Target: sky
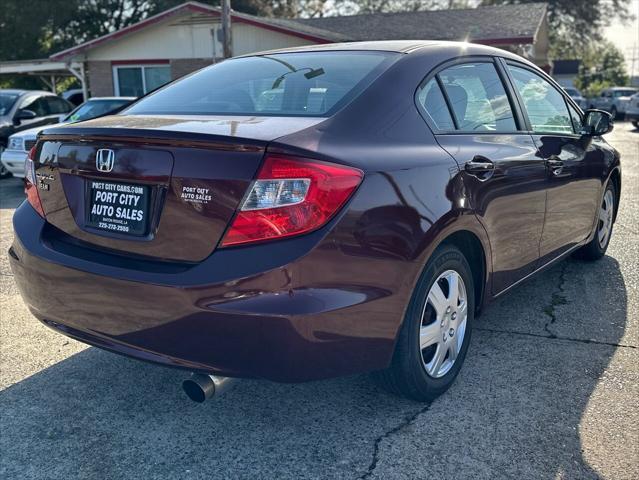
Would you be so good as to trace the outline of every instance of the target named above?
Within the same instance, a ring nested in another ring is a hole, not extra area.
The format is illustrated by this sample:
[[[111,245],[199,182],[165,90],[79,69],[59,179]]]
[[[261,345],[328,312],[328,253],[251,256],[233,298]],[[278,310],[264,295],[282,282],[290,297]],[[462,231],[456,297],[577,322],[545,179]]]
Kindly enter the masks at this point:
[[[634,20],[624,24],[617,20],[610,26],[605,29],[605,37],[622,50],[626,59],[627,71],[629,75],[633,75],[632,69],[634,57],[634,76],[639,76],[639,0],[632,0],[630,11],[634,16]]]

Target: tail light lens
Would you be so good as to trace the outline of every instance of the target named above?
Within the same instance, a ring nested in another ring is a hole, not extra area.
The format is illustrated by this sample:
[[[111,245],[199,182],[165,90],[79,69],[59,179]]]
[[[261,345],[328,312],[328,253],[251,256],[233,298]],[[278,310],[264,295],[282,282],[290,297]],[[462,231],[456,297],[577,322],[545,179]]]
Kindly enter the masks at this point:
[[[36,151],[35,145],[29,152],[28,156],[25,162],[25,194],[29,203],[41,217],[45,217],[44,211],[40,200],[37,188],[34,159]]]
[[[326,224],[349,198],[362,180],[363,174],[360,170],[340,165],[308,159],[271,154],[267,156],[249,192],[220,244],[224,247],[288,237],[313,231]]]

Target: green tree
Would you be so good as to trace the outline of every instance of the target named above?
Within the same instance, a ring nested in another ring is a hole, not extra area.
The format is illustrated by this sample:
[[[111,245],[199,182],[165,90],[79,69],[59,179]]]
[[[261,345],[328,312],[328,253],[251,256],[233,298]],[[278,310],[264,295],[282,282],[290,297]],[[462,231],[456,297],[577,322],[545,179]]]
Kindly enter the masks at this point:
[[[590,97],[598,95],[602,89],[612,86],[624,86],[628,84],[629,78],[626,71],[625,59],[621,51],[610,42],[600,42],[585,49],[582,58],[582,62],[578,76],[575,82],[576,85],[586,97]]]
[[[554,45],[564,49],[575,49],[580,50],[582,45],[601,40],[602,29],[613,21],[629,17],[630,0],[544,0],[548,5],[548,18],[550,29],[550,36],[553,58],[560,58],[554,51]],[[517,4],[534,3],[540,0],[481,0],[481,5]]]
[[[55,52],[114,31],[184,2],[186,0],[29,0],[28,5],[22,0],[2,0],[0,11],[0,61],[45,58]],[[37,78],[23,76],[1,76],[0,87],[13,86],[27,88],[44,88]],[[253,4],[261,3],[256,0],[235,0],[234,7],[240,9],[251,10]],[[219,4],[217,0],[199,0],[204,3]]]
[[[54,52],[120,29],[155,14],[180,4],[186,0],[30,0],[26,6],[24,0],[2,0],[2,7],[0,11],[0,60],[15,60],[47,57]],[[239,11],[255,14],[280,13],[272,9],[274,4],[296,3],[296,0],[285,2],[270,2],[258,0],[233,0],[233,8]],[[219,6],[219,0],[200,0],[201,2]]]
[[[0,11],[0,60],[15,60],[46,57],[49,53],[51,44],[46,32],[57,31],[62,28],[72,15],[75,8],[74,0],[63,1],[33,0],[27,5],[22,0],[2,0],[2,7]]]

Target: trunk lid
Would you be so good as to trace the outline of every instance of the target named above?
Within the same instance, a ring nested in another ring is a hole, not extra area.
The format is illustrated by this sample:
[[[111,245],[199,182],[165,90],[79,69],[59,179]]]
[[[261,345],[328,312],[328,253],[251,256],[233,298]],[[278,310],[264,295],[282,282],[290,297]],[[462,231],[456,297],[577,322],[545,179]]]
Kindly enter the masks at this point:
[[[39,141],[39,152],[35,163],[39,194],[48,223],[55,227],[49,233],[96,248],[120,254],[183,262],[198,262],[210,255],[218,243],[258,169],[269,141],[310,126],[322,120],[279,117],[198,117],[114,116],[46,130]]]

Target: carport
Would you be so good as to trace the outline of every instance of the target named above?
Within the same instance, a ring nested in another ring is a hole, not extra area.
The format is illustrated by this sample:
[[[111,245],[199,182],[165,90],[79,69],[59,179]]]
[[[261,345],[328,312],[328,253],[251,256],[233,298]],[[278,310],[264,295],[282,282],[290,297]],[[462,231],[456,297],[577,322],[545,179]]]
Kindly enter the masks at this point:
[[[47,59],[38,59],[34,60],[8,61],[0,62],[0,75],[27,75],[36,76],[55,94],[57,79],[61,77],[68,77],[72,76],[78,79],[82,87],[84,98],[88,99],[88,94],[86,78],[84,66],[81,62],[75,62],[51,61]]]

